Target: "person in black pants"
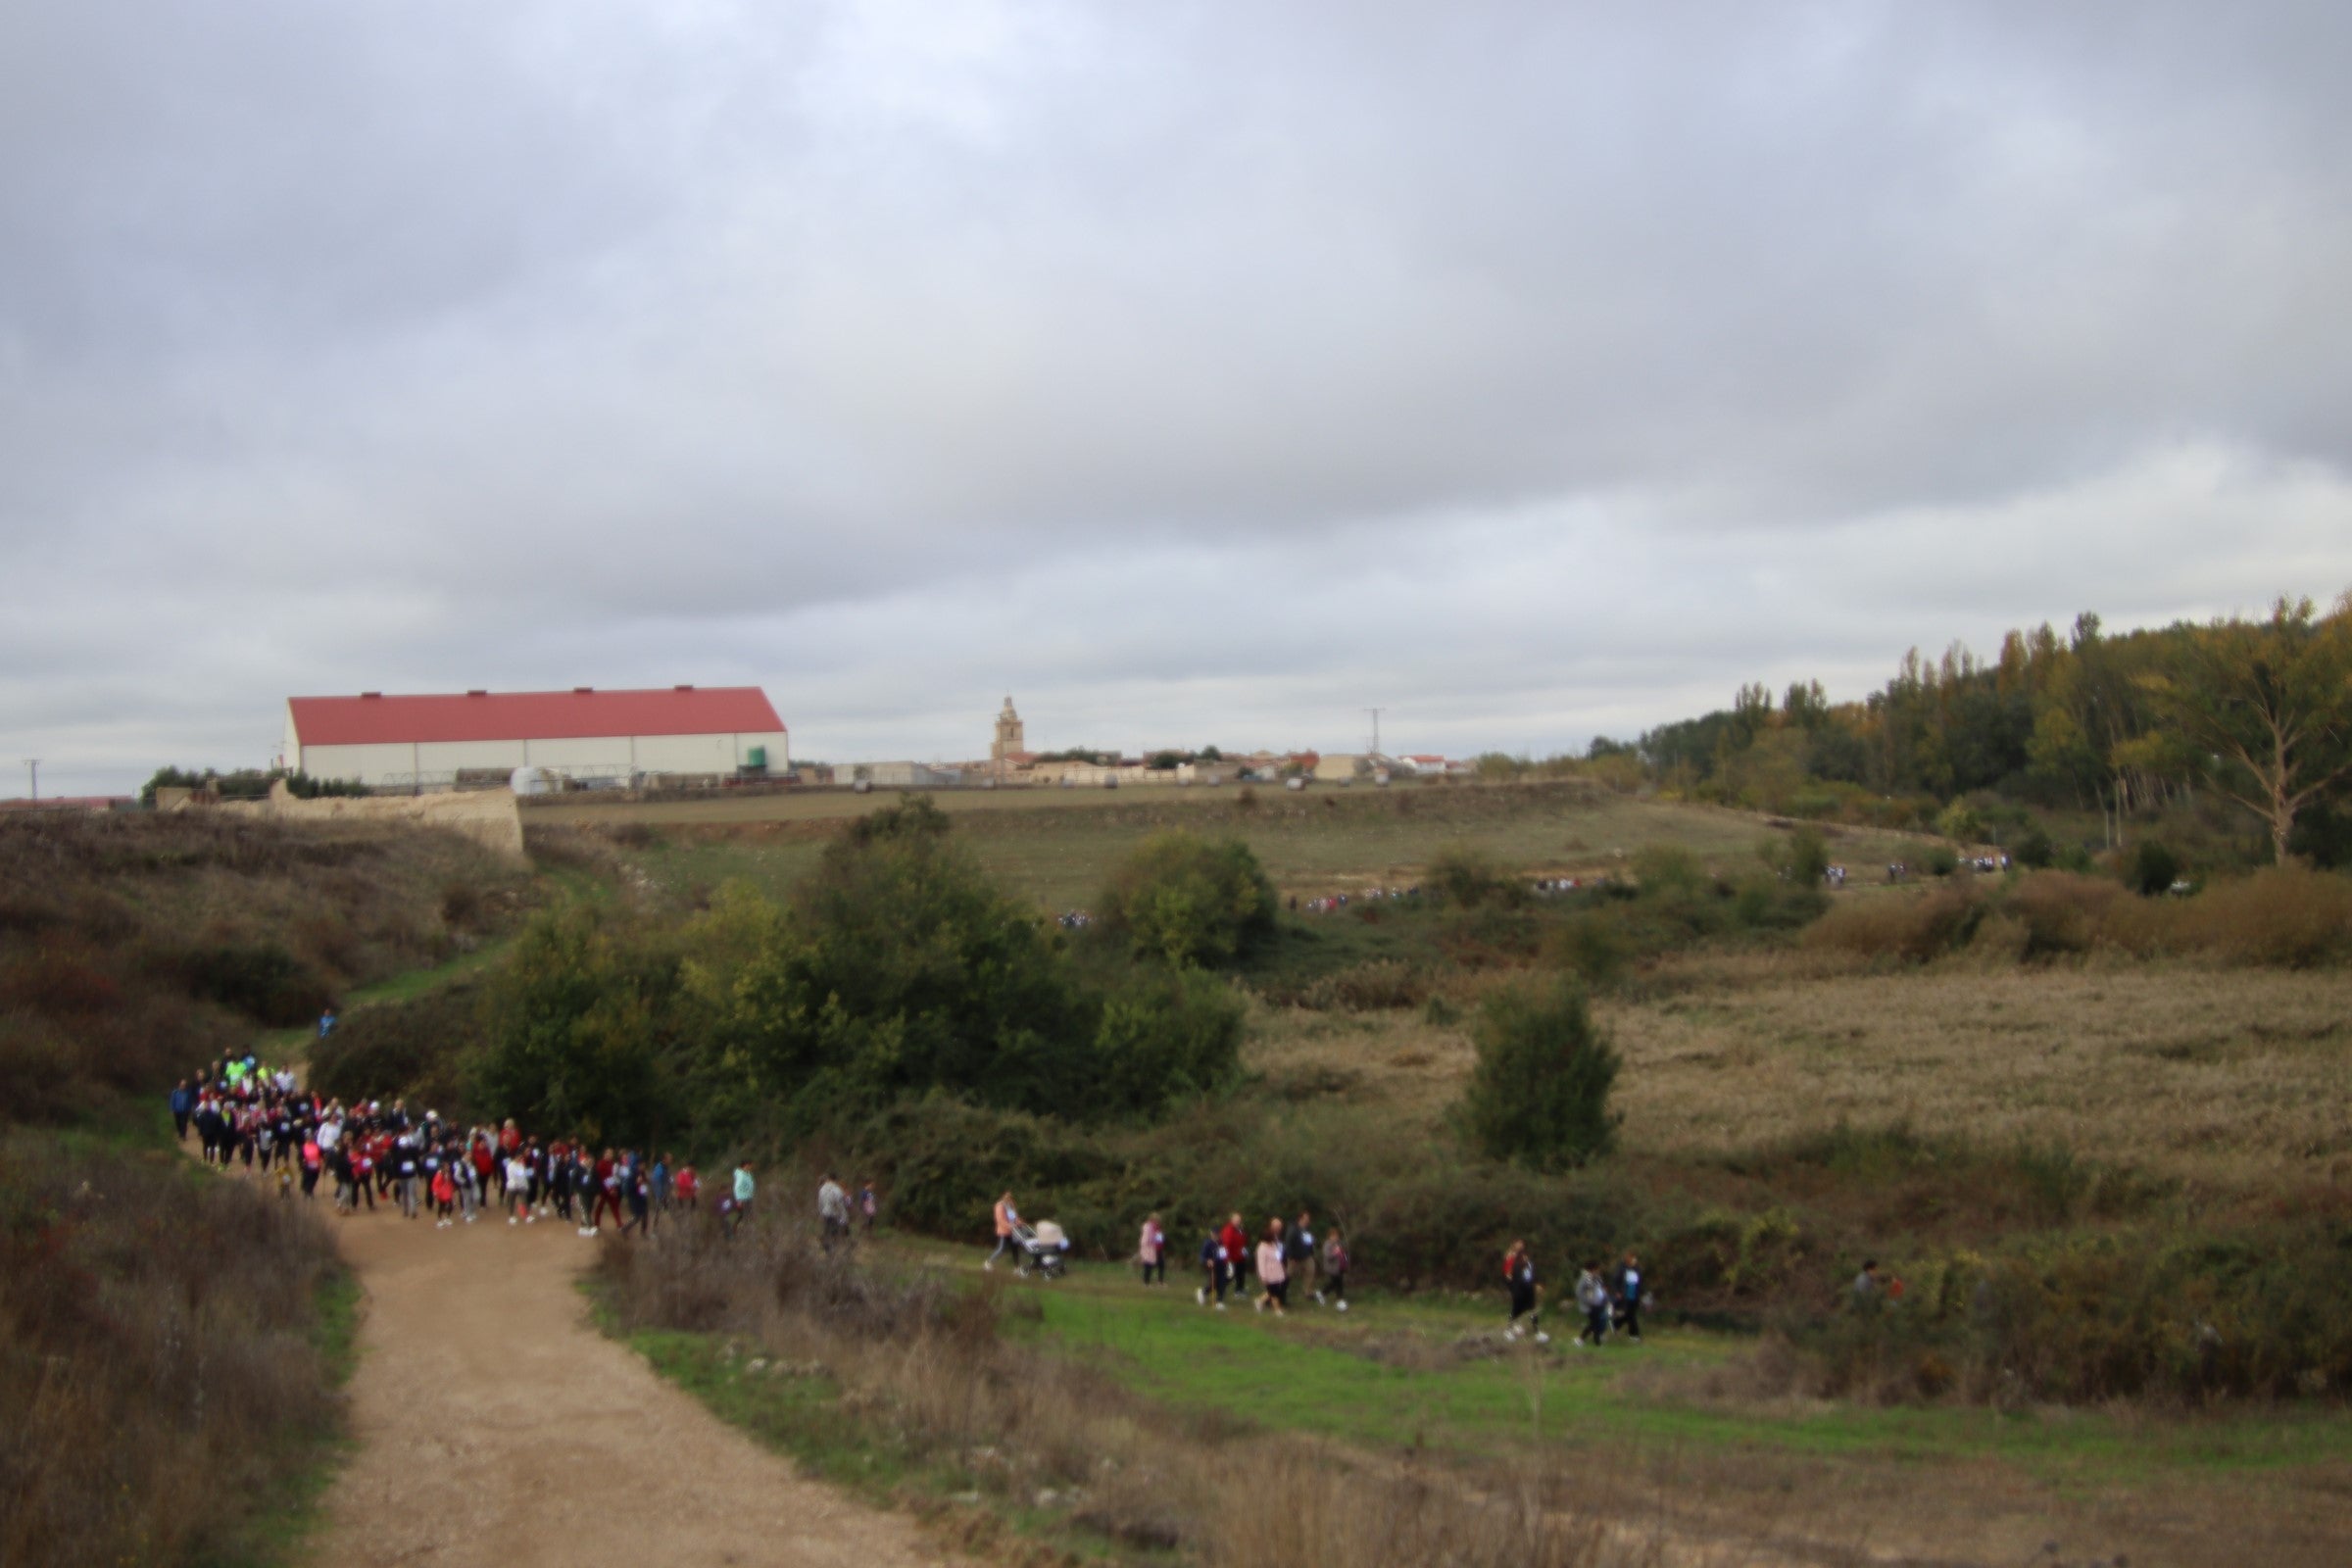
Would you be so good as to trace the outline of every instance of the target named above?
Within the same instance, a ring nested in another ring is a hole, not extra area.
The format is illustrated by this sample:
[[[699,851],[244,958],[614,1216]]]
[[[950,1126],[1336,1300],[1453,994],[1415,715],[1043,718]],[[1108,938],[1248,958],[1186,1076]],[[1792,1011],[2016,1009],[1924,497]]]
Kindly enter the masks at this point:
[[[1642,1273],[1636,1253],[1630,1250],[1625,1254],[1615,1279],[1616,1325],[1635,1345],[1642,1342],[1641,1324],[1643,1285]]]

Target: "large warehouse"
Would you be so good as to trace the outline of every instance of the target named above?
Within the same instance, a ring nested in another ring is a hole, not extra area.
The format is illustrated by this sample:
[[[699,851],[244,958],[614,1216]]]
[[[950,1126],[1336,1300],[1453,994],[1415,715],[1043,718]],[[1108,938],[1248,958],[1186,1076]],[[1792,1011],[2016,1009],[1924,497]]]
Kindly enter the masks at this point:
[[[519,768],[543,768],[560,777],[630,781],[644,775],[782,774],[789,766],[787,730],[760,688],[706,688],[682,685],[666,689],[603,691],[582,687],[564,692],[295,697],[287,702],[284,764],[316,778],[354,780],[378,788],[451,788],[465,775],[482,780]]]

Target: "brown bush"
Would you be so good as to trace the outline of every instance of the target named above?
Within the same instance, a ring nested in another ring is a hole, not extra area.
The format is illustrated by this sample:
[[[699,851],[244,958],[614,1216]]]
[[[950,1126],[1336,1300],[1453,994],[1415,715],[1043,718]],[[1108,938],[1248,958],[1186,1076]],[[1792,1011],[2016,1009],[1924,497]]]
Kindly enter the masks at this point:
[[[223,1549],[296,1450],[331,1432],[340,1411],[315,1333],[318,1291],[335,1269],[330,1243],[316,1220],[244,1185],[203,1175],[173,1155],[73,1151],[44,1136],[19,1132],[0,1139],[0,1411],[1,1561],[56,1568],[187,1560]]]
[[[2025,926],[2026,940],[2022,956],[2028,958],[2088,952],[2097,940],[2103,919],[2125,894],[2119,883],[2061,871],[2042,871],[2024,878],[2001,903],[2005,914]]]
[[[2108,906],[2101,921],[2101,937],[2137,956],[2207,956],[2253,966],[2303,968],[2352,959],[2352,878],[2290,866],[2263,869],[2241,879],[2215,884],[2193,898],[2121,900]]]
[[[1984,902],[1972,885],[1956,883],[1918,894],[1884,894],[1839,903],[1804,932],[1807,947],[1875,957],[1922,962],[1951,951],[1968,941],[1984,911]]]

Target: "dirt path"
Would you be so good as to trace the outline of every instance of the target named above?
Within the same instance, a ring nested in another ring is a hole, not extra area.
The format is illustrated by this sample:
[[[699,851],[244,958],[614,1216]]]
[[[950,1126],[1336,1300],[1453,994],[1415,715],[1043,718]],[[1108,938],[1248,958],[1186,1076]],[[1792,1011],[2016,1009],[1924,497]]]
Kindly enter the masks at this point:
[[[870,1509],[796,1473],[788,1462],[718,1420],[589,1324],[574,1282],[596,1246],[560,1222],[517,1228],[493,1219],[445,1231],[381,1211],[336,1223],[343,1250],[366,1290],[359,1367],[350,1386],[357,1451],[329,1491],[313,1560],[336,1568],[479,1564],[525,1568],[638,1562],[668,1568],[767,1564],[889,1568],[943,1560],[907,1520]]]

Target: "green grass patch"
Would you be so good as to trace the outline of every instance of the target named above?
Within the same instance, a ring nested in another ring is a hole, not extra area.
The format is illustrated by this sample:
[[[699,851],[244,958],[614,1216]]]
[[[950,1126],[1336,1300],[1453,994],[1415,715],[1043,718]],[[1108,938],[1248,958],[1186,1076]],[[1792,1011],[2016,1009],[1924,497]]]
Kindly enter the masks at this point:
[[[2058,1486],[2159,1482],[2169,1472],[2265,1470],[2323,1464],[2352,1447],[2352,1417],[2339,1409],[2301,1407],[2213,1415],[2121,1415],[2076,1409],[2012,1412],[1962,1406],[1885,1407],[1824,1402],[1737,1406],[1659,1393],[1658,1384],[1724,1365],[1755,1343],[1742,1337],[1664,1324],[1650,1328],[1640,1348],[1616,1340],[1597,1350],[1574,1348],[1571,1316],[1548,1313],[1555,1343],[1494,1353],[1503,1302],[1445,1295],[1362,1298],[1348,1315],[1303,1306],[1279,1321],[1242,1306],[1221,1314],[1196,1306],[1189,1285],[1145,1292],[1123,1268],[1080,1265],[1062,1285],[1038,1289],[1043,1319],[1023,1331],[1093,1361],[1135,1389],[1170,1403],[1377,1448],[1440,1449],[1477,1458],[1509,1454],[1531,1444],[1664,1450],[1703,1446],[1814,1458],[1868,1457],[1923,1464],[1986,1459],[2017,1466],[2037,1481]]]

